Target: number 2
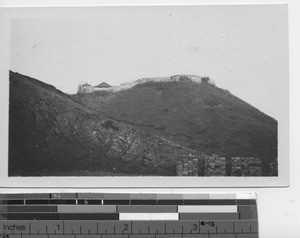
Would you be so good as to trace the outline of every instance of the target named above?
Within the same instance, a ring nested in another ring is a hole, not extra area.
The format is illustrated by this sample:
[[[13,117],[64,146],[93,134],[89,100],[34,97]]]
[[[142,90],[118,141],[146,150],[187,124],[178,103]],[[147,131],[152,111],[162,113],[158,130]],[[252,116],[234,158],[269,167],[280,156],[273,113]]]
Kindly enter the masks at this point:
[[[124,231],[128,231],[129,224],[128,226],[128,224],[124,224],[124,228],[123,229]]]

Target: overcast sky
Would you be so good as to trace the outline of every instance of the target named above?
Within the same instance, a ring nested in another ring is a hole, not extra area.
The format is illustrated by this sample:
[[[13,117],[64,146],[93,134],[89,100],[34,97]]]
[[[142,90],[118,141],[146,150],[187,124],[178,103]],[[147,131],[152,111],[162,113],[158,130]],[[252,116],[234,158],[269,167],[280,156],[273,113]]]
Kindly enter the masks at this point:
[[[215,80],[217,86],[228,90],[235,95],[256,107],[263,112],[277,119],[279,111],[280,99],[287,93],[288,73],[288,40],[287,7],[283,5],[258,5],[254,6],[222,6],[130,7],[70,9],[50,9],[23,16],[12,21],[11,36],[11,56],[10,60],[11,70],[33,77],[50,84],[67,93],[76,93],[79,82],[87,82],[95,86],[104,81],[112,85],[118,85],[123,82],[132,81],[142,77],[167,76],[178,74],[188,74],[205,75]]]

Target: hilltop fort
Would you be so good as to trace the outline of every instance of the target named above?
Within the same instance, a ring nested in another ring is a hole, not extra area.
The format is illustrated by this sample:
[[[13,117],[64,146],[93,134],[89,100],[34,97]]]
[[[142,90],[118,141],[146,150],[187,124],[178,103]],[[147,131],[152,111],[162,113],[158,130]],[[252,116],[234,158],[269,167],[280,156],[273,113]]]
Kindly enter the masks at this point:
[[[102,82],[101,84],[94,86],[91,85],[87,83],[79,84],[77,93],[91,93],[97,91],[110,91],[114,92],[131,88],[139,84],[147,83],[152,82],[175,82],[175,81],[179,82],[192,81],[198,83],[205,83],[213,85],[215,85],[215,83],[213,80],[206,76],[202,77],[203,76],[193,75],[172,75],[174,76],[162,77],[153,77],[141,78],[134,81],[122,83],[118,86],[112,86],[106,83],[107,82]]]

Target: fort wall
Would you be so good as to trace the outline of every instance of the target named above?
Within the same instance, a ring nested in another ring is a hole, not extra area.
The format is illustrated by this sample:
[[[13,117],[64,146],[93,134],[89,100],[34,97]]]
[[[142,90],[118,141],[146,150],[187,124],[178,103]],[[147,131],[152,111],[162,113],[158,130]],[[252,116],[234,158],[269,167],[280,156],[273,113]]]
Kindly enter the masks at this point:
[[[196,75],[172,75],[174,76],[162,77],[151,77],[141,78],[134,81],[122,83],[118,86],[114,86],[102,88],[96,87],[86,83],[78,85],[78,93],[91,93],[95,91],[110,91],[115,92],[117,91],[129,89],[139,84],[147,83],[152,82],[169,82],[176,81],[180,82],[181,81],[185,81],[189,80],[193,82],[199,83],[203,83],[204,82],[215,86],[215,82],[208,77],[203,77]]]
[[[206,155],[204,158],[190,154],[186,156],[179,156],[177,159],[177,176],[227,176],[226,167],[227,162],[225,157],[220,157],[216,154],[212,154],[211,156]],[[262,176],[262,164],[260,158],[252,157],[232,157],[231,162],[232,166],[230,171],[229,176]],[[204,160],[204,173],[201,172],[201,167],[200,163]]]

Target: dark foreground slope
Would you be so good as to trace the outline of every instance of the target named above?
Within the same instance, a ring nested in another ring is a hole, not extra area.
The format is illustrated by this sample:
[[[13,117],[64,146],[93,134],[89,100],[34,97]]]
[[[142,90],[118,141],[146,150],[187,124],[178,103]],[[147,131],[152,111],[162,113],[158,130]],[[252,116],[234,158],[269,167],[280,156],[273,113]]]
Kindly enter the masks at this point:
[[[9,176],[43,176],[61,175],[65,176],[90,175],[97,175],[101,176],[112,175],[176,175],[176,155],[181,154],[198,153],[160,137],[145,132],[134,126],[108,118],[92,111],[82,104],[75,101],[70,97],[50,85],[20,74],[10,72],[9,140]]]
[[[180,144],[183,146],[209,154],[216,153],[229,158],[233,156],[253,156],[261,158],[263,162],[264,174],[268,174],[268,168],[269,162],[277,160],[277,121],[223,89],[205,83],[199,84],[192,82],[153,82],[136,86],[130,89],[111,94],[100,93],[74,96],[77,100],[107,116],[129,123],[149,132]]]

